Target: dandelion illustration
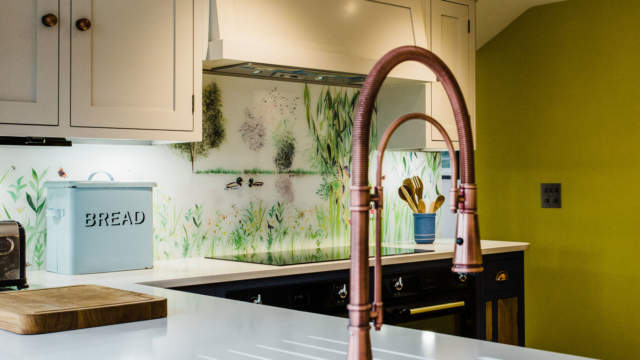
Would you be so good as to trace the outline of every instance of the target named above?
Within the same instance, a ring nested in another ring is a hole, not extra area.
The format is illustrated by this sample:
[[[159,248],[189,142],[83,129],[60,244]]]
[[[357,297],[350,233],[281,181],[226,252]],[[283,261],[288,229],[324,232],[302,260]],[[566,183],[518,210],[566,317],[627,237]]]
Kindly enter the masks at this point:
[[[290,96],[286,95],[279,91],[278,87],[274,87],[270,89],[263,99],[263,103],[268,105],[277,112],[280,116],[291,115],[295,114],[301,100],[300,96]]]
[[[247,108],[245,111],[245,121],[241,125],[240,130],[241,138],[248,146],[251,151],[260,151],[264,146],[266,130],[265,129],[263,117],[255,114],[254,110]]]

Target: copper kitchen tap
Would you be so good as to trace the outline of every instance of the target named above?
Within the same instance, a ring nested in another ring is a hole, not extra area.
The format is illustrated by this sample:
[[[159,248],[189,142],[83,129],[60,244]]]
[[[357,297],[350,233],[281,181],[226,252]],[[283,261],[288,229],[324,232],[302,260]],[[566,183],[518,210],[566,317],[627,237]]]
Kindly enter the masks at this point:
[[[404,115],[394,121],[384,133],[378,149],[376,185],[373,195],[368,184],[369,138],[370,121],[378,92],[389,72],[400,63],[407,61],[415,61],[421,63],[432,70],[444,88],[452,105],[457,128],[460,147],[461,171],[461,185],[459,190],[456,185],[457,174],[455,171],[451,193],[451,210],[457,213],[457,228],[452,271],[462,273],[475,273],[483,271],[476,207],[476,189],[474,171],[473,142],[468,110],[461,89],[451,71],[441,59],[426,49],[413,46],[403,46],[390,51],[377,62],[366,78],[361,90],[354,122],[353,137],[353,174],[351,190],[351,258],[349,318],[349,335],[348,360],[372,359],[370,336],[369,338],[370,321],[374,320],[377,331],[382,326],[383,318],[381,295],[381,217],[383,202],[383,191],[381,183],[381,168],[384,150],[391,135],[402,123],[412,119],[419,119],[429,122],[443,135],[452,159],[452,167],[456,169],[454,150],[450,139],[443,127],[434,119],[424,114],[416,113]],[[374,280],[374,301],[372,305],[369,300],[369,264],[368,260],[369,212],[372,205],[376,211],[376,248]]]

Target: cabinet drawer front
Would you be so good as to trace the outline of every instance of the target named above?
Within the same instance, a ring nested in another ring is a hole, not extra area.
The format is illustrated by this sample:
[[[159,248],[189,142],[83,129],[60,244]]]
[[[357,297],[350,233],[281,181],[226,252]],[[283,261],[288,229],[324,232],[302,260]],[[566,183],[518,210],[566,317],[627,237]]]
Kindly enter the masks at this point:
[[[522,285],[523,283],[523,275],[522,262],[519,260],[507,260],[503,261],[487,263],[484,274],[485,281],[487,292],[492,293],[497,292],[501,292],[517,293]]]
[[[0,123],[13,124],[58,125],[58,57],[59,31],[61,24],[56,23],[59,16],[59,2],[55,0],[15,0],[0,2]],[[56,19],[55,23],[44,24],[42,18],[48,15]]]
[[[192,96],[194,92],[194,0],[73,0],[71,11],[71,127],[174,130],[192,131],[193,127]],[[76,21],[87,18],[91,25],[81,30]]]

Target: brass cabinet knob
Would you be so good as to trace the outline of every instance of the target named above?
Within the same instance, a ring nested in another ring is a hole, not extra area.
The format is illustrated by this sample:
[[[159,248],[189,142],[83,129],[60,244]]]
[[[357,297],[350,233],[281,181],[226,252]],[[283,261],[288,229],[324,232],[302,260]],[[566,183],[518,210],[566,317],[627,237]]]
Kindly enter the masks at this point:
[[[90,20],[86,18],[80,18],[82,19],[78,19],[75,24],[77,29],[81,31],[86,31],[90,29],[92,24]]]
[[[58,20],[57,16],[51,13],[45,14],[47,15],[42,16],[41,21],[44,26],[49,27],[53,27],[57,25],[58,21]]]

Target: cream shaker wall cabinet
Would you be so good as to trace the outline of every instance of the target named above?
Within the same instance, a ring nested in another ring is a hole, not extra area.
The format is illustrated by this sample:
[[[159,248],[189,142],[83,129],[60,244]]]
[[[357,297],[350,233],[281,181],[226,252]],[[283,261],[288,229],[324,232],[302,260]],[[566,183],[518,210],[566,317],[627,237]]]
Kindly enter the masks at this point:
[[[462,89],[471,117],[472,128],[475,140],[475,53],[475,0],[454,2],[439,0],[433,0],[431,10],[431,27],[432,51],[444,60],[453,72]],[[458,135],[453,112],[448,98],[440,82],[433,82],[431,86],[432,111],[431,116],[439,121],[445,128],[457,147]],[[427,125],[426,148],[431,149],[445,149],[446,145],[442,137],[432,126]]]
[[[475,138],[475,0],[423,0],[425,32],[429,43],[427,48],[443,59],[453,72],[461,87],[469,109]],[[419,112],[429,114],[443,125],[458,148],[458,137],[452,109],[449,101],[440,83],[435,81],[428,83],[391,83],[383,87],[378,98],[378,134],[381,135],[384,129],[399,116],[412,112]],[[446,150],[446,144],[435,128],[425,122],[416,120],[407,123],[400,127],[390,140],[388,148],[395,150],[430,150],[437,151]]]
[[[32,1],[0,1],[0,130],[1,136],[18,136],[169,141],[197,141],[201,139],[201,112],[202,62],[206,51],[200,46],[204,28],[200,14],[206,11],[207,0],[36,0]]]
[[[58,0],[41,0],[37,1],[0,1],[0,124],[25,124],[51,126],[57,126],[59,121],[58,114],[58,64],[60,27],[58,21],[60,9]]]

